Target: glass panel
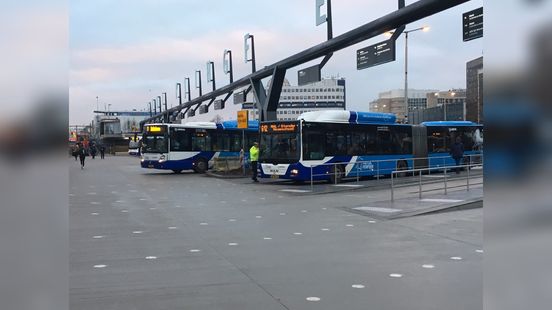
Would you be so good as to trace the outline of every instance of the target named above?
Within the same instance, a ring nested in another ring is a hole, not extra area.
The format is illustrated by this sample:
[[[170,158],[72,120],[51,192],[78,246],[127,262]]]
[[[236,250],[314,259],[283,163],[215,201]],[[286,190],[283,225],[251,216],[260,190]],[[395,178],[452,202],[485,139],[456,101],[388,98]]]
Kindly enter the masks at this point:
[[[272,133],[270,134],[263,134],[261,140],[261,155],[262,159],[267,160],[275,160],[283,162],[291,162],[299,160],[299,154],[298,152],[299,148],[298,141],[298,137],[297,133]]]
[[[145,134],[143,140],[143,150],[141,150],[145,153],[167,153],[168,150],[167,145],[167,139],[165,135],[149,135]]]

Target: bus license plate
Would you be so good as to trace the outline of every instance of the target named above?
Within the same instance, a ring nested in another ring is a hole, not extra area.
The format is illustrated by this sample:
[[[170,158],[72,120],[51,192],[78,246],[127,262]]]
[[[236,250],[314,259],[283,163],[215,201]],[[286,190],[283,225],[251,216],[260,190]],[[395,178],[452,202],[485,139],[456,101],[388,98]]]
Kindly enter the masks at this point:
[[[271,178],[274,179],[278,179],[279,177],[279,175],[271,175]]]
[[[151,163],[150,165],[149,163],[148,168],[154,168],[154,167]]]

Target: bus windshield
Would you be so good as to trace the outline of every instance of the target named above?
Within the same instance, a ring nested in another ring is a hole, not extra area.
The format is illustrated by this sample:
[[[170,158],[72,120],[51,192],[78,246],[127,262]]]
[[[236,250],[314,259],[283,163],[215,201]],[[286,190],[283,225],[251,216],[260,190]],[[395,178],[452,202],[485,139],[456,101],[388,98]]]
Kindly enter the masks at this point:
[[[291,163],[299,160],[299,153],[300,147],[299,143],[298,124],[297,122],[285,122],[280,123],[264,124],[261,127],[262,136],[261,137],[260,150],[261,148],[260,156],[263,161],[268,161],[280,163]]]
[[[149,153],[168,153],[168,147],[166,131],[166,126],[146,126],[144,135],[142,141],[142,152]]]

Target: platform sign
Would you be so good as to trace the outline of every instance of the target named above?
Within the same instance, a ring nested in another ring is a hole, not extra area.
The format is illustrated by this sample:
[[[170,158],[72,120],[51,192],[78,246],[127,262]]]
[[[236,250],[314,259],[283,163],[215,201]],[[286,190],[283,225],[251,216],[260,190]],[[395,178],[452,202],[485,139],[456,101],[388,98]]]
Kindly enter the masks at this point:
[[[214,109],[216,110],[220,110],[225,108],[225,103],[224,101],[219,99],[220,100],[215,100],[214,103]]]
[[[204,114],[208,113],[209,110],[208,107],[209,106],[203,105],[199,107],[199,114]]]
[[[242,91],[234,93],[233,98],[234,105],[235,104],[240,104],[245,102],[245,93]]]
[[[361,49],[357,50],[357,70],[359,70],[375,66],[396,60],[395,42],[392,38]]]
[[[247,129],[248,127],[248,111],[244,110],[240,110],[242,111],[237,111],[237,115],[238,127],[240,129]]]
[[[308,84],[316,82],[321,81],[321,74],[320,65],[318,64],[298,71],[298,86],[302,86]]]
[[[483,7],[464,13],[462,18],[463,36],[463,40],[464,42],[476,39],[483,37]]]

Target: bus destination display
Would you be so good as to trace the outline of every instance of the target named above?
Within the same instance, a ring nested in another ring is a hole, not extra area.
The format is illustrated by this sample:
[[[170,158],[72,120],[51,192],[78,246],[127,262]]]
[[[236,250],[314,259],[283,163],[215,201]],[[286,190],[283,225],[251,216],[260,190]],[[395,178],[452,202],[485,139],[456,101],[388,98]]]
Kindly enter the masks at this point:
[[[262,124],[261,127],[261,132],[263,133],[284,132],[296,132],[298,124],[296,123],[274,123],[272,124]]]

